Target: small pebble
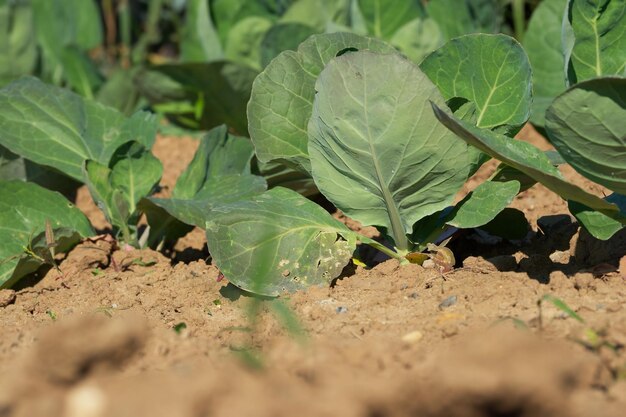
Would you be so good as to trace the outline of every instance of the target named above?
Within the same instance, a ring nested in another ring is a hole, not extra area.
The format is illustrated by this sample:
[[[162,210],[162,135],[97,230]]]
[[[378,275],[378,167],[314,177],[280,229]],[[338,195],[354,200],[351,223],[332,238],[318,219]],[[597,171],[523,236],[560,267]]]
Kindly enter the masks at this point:
[[[453,295],[452,295],[443,300],[438,306],[440,308],[446,308],[456,304],[457,300],[457,296]]]
[[[415,343],[419,341],[423,338],[423,334],[419,331],[413,331],[409,333],[408,333],[403,336],[402,337],[402,341],[406,343],[411,344]]]
[[[105,415],[105,411],[107,399],[103,391],[99,388],[91,386],[84,386],[73,389],[67,396],[65,402],[65,416],[72,417],[100,417]]]
[[[342,306],[340,306],[336,308],[336,313],[340,314],[345,313],[347,313],[348,309],[349,308]]]
[[[560,251],[558,250],[553,252],[553,253],[549,255],[549,258],[552,262],[562,264],[567,264],[570,260],[570,255],[569,251]]]
[[[16,298],[16,293],[14,290],[8,289],[2,289],[4,290],[0,290],[0,308],[6,307],[14,302]]]

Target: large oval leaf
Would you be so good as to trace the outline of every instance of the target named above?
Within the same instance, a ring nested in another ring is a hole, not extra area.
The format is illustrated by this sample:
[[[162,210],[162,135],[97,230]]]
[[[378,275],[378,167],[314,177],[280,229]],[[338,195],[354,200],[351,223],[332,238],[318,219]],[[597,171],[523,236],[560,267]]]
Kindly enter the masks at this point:
[[[626,194],[626,78],[602,78],[582,82],[574,86],[555,100],[546,113],[546,125],[550,141],[568,163],[584,176],[621,194]]]
[[[530,114],[531,98],[531,71],[528,59],[521,45],[511,37],[504,35],[472,34],[453,39],[424,59],[420,67],[438,87],[446,100],[459,97],[469,100],[476,106],[476,126],[491,129],[502,126],[508,131],[514,131],[528,120]]]
[[[47,190],[34,184],[17,181],[0,181],[0,287],[9,287],[26,274],[34,271],[41,265],[41,261],[24,253],[24,248],[30,246],[35,251],[37,245],[45,247],[46,241],[41,242],[37,237],[45,231],[47,220],[54,230],[63,229],[56,238],[64,237],[62,245],[55,248],[57,252],[67,249],[78,241],[81,236],[86,237],[94,234],[89,222],[82,212],[58,193]]]
[[[626,75],[626,0],[569,0],[564,27],[564,47],[566,59],[568,63],[567,74],[570,84],[605,75]]]
[[[285,291],[293,291],[313,285],[327,284],[340,273],[351,257],[356,247],[355,234],[344,225],[331,217],[324,209],[295,192],[282,188],[276,188],[251,199],[216,209],[220,214],[207,224],[207,241],[210,253],[219,269],[230,282],[243,289],[258,294],[275,296]]]
[[[313,36],[299,46],[297,52],[285,51],[275,58],[255,80],[252,89],[251,99],[248,105],[248,127],[251,138],[255,146],[258,159],[263,162],[278,160],[296,167],[306,172],[311,172],[307,146],[308,141],[307,126],[312,110],[315,81],[326,64],[339,53],[349,48],[391,52],[394,48],[380,41],[345,33],[333,33]]]
[[[562,22],[567,0],[544,0],[536,8],[528,24],[528,28],[524,37],[523,44],[531,64],[533,72],[533,102],[531,106],[531,121],[536,126],[543,127],[545,123],[545,112],[554,98],[566,89],[566,79],[563,71],[564,65],[564,58],[562,49],[561,32]]]
[[[67,90],[45,84],[35,78],[25,77],[10,84],[0,91],[0,144],[17,154],[42,165],[53,167],[79,181],[83,181],[82,167],[85,160],[94,160],[106,166],[115,150],[123,143],[134,140],[149,148],[153,145],[157,127],[154,116],[140,111],[128,119],[113,109],[85,99]]]
[[[314,178],[321,192],[343,212],[365,225],[384,226],[392,236],[398,249],[408,249],[407,234],[411,233],[413,224],[422,218],[446,207],[466,179],[469,167],[466,155],[467,146],[438,122],[431,111],[429,99],[444,106],[444,101],[436,87],[417,66],[398,54],[378,54],[370,52],[356,52],[343,55],[330,62],[321,74],[316,84],[317,93],[309,126],[309,148]]]

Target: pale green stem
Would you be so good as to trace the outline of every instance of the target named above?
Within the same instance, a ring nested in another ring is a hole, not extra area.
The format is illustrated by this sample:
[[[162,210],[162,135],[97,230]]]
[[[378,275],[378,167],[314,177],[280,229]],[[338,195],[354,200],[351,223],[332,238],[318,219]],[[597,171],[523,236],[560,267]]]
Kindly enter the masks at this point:
[[[398,260],[401,264],[405,264],[409,263],[407,259],[403,256],[405,255],[388,248],[379,242],[375,240],[368,238],[364,236],[358,235],[357,237],[359,241],[372,247],[376,249],[394,259]]]
[[[518,42],[522,42],[524,36],[525,28],[525,11],[524,13],[525,0],[513,0],[512,8],[513,20],[515,36]]]

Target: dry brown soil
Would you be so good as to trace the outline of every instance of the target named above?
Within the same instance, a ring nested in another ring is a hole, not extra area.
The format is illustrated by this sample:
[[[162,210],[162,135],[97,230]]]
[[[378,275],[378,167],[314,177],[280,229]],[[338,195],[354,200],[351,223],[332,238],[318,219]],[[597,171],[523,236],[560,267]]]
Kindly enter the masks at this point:
[[[533,221],[534,230],[525,241],[489,243],[470,234],[452,244],[462,266],[444,275],[415,265],[400,268],[391,260],[372,269],[350,268],[330,287],[309,289],[284,298],[306,330],[304,334],[288,333],[278,315],[218,279],[218,270],[207,262],[203,233],[197,230],[178,243],[174,252],[165,255],[152,251],[121,251],[105,238],[86,240],[62,261],[59,269],[29,280],[19,291],[0,291],[0,417],[205,416],[528,416],[626,416],[626,259],[619,263],[626,252],[626,235],[622,233],[607,243],[598,242],[580,231],[567,215],[536,221],[543,216],[567,213],[565,203],[542,187],[536,185],[513,202]],[[165,196],[196,149],[193,139],[159,138],[155,152],[165,165],[164,190]],[[107,226],[82,189],[78,201],[99,229]],[[549,302],[537,303],[546,293],[565,301],[585,322],[579,322]],[[565,170],[566,176],[600,194],[603,190]],[[527,128],[521,135],[541,146],[547,146],[537,134]],[[254,304],[261,309],[256,322],[246,314]]]

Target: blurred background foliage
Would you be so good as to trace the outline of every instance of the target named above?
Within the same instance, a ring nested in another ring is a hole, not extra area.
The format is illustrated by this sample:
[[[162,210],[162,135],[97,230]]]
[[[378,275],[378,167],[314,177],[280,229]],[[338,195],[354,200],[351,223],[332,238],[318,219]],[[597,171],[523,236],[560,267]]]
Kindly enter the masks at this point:
[[[0,87],[25,74],[34,75],[49,83],[70,88],[84,96],[114,107],[128,114],[148,105],[183,127],[206,130],[224,122],[240,133],[246,133],[245,107],[253,78],[281,51],[295,48],[311,34],[344,31],[377,37],[387,41],[418,63],[430,52],[452,37],[475,32],[523,34],[525,20],[540,1],[492,0],[130,0],[0,0]]]
[[[205,131],[225,123],[233,134],[248,135],[246,109],[254,79],[273,58],[283,51],[292,50],[312,34],[343,31],[380,38],[391,44],[416,63],[451,38],[473,32],[506,33],[522,38],[528,18],[540,0],[209,0],[0,0],[0,87],[23,75],[35,75],[47,83],[68,88],[86,97],[115,108],[128,115],[140,109],[149,109],[168,122],[161,125],[164,133]],[[0,179],[18,178],[30,180],[55,189],[76,187],[56,173],[25,160],[0,147]],[[312,189],[309,179],[282,167],[255,165],[255,169],[266,175],[271,184],[291,182],[291,187],[307,194]]]

